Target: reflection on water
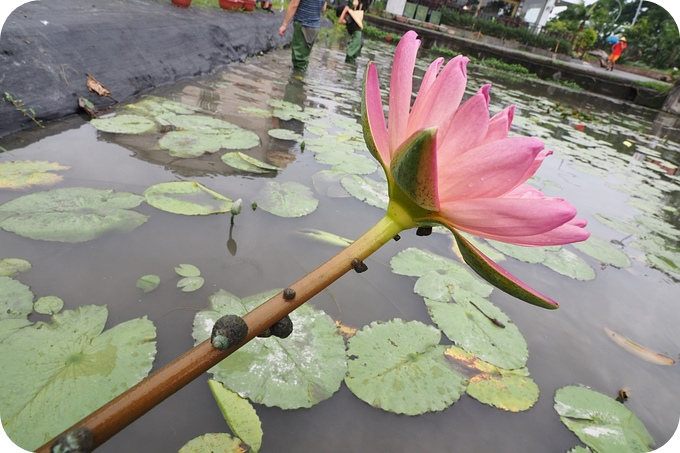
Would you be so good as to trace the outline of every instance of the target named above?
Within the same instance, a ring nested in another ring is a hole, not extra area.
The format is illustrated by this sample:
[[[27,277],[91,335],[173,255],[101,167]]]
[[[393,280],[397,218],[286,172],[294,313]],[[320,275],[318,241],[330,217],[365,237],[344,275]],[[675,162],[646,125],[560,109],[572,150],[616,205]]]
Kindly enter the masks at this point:
[[[674,433],[680,413],[677,367],[661,367],[639,360],[609,341],[603,329],[607,327],[673,358],[679,353],[677,277],[648,266],[648,254],[631,246],[627,235],[597,220],[597,215],[613,217],[639,226],[635,216],[658,217],[678,228],[679,181],[645,159],[651,157],[678,165],[680,146],[671,142],[667,115],[600,99],[587,99],[563,89],[500,79],[471,69],[468,95],[492,80],[492,114],[513,103],[518,105],[513,132],[540,136],[555,153],[540,169],[535,183],[549,195],[567,197],[590,222],[589,229],[595,237],[620,243],[633,260],[631,268],[618,269],[584,257],[597,273],[595,281],[582,282],[565,277],[545,267],[508,259],[502,265],[538,290],[559,299],[561,309],[551,313],[524,304],[496,291],[491,297],[526,336],[530,353],[528,367],[542,394],[534,409],[515,415],[479,403],[466,396],[445,411],[412,418],[385,413],[358,400],[343,386],[335,396],[308,410],[288,411],[257,406],[265,433],[263,451],[501,451],[505,452],[566,451],[579,442],[561,423],[552,406],[555,389],[572,384],[583,384],[614,398],[622,387],[630,394],[627,404],[643,421],[660,446]],[[381,211],[348,196],[327,196],[342,190],[338,183],[315,194],[322,202],[316,212],[298,219],[284,219],[248,207],[268,179],[300,182],[313,189],[312,177],[329,166],[320,164],[299,143],[271,138],[269,129],[288,129],[313,139],[312,123],[246,114],[246,107],[273,110],[266,103],[272,99],[289,101],[306,109],[322,109],[328,130],[338,131],[337,118],[359,119],[361,82],[368,59],[377,61],[382,88],[387,87],[393,47],[368,41],[356,65],[345,65],[343,46],[315,46],[309,72],[301,78],[283,69],[290,55],[287,49],[231,66],[214,75],[157,90],[153,94],[184,103],[258,134],[261,144],[246,151],[251,156],[286,169],[263,178],[231,168],[220,160],[220,152],[189,159],[172,157],[156,145],[160,136],[128,136],[99,133],[81,118],[71,118],[39,132],[13,135],[0,144],[12,152],[0,155],[0,163],[15,160],[48,160],[71,166],[58,187],[78,186],[110,188],[138,193],[159,182],[190,178],[233,199],[243,198],[245,207],[232,226],[227,215],[189,217],[170,214],[143,204],[138,210],[150,216],[146,224],[129,234],[112,234],[80,245],[35,241],[0,230],[0,256],[28,259],[34,268],[19,277],[38,296],[57,295],[66,302],[65,310],[88,304],[107,304],[110,311],[109,325],[146,315],[158,326],[157,369],[192,346],[191,325],[195,311],[207,306],[207,297],[221,288],[243,297],[293,282],[336,252],[335,248],[297,236],[294,231],[308,227],[355,239],[382,216]],[[406,231],[399,243],[388,244],[367,262],[370,272],[345,276],[313,300],[314,305],[354,328],[395,317],[431,323],[421,298],[413,293],[414,280],[390,273],[389,258],[407,247],[417,246],[454,259],[449,238],[438,234],[422,239]],[[153,451],[175,451],[196,435],[228,430],[202,377],[105,444],[99,451],[137,451],[140,444],[154,446]],[[186,262],[198,267],[207,284],[196,293],[180,293],[173,267]],[[162,278],[158,289],[144,296],[135,286],[138,277],[155,273]],[[629,204],[631,198],[658,200],[650,212]],[[0,190],[0,203],[43,188],[18,191]],[[670,232],[665,248],[679,245]],[[647,233],[636,241],[653,240],[657,235]]]

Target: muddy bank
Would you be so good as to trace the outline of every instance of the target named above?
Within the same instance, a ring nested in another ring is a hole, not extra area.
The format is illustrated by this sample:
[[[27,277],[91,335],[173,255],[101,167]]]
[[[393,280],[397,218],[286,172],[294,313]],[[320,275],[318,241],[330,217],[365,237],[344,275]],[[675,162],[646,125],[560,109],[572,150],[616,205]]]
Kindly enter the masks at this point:
[[[286,45],[290,40],[290,30],[284,38],[277,35],[284,13],[270,13],[257,10],[251,13],[194,7],[183,9],[173,6],[170,1],[134,0],[44,0],[26,3],[14,11],[6,20],[0,36],[0,93],[7,92],[35,111],[38,119],[48,122],[78,112],[78,98],[82,95],[99,107],[113,104],[112,99],[99,97],[88,90],[86,73],[93,75],[119,101],[125,101],[147,90],[185,78],[207,73],[227,64]],[[26,117],[11,104],[3,100],[0,104],[0,137],[34,125],[30,118]]]

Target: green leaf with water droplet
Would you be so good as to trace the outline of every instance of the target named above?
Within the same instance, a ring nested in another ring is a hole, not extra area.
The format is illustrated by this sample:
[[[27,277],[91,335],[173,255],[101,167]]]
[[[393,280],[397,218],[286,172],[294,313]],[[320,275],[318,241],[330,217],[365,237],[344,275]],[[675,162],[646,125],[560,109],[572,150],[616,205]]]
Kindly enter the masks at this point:
[[[439,344],[441,333],[435,328],[416,321],[406,322],[400,319],[395,319],[385,323],[375,322],[359,331],[348,342],[348,372],[345,382],[349,389],[358,397],[372,406],[400,414],[417,415],[427,412],[444,410],[460,398],[465,389],[465,377],[450,367],[444,357],[446,347]]]
[[[9,162],[0,163],[0,188],[9,188],[14,189],[25,188],[36,185],[53,185],[63,180],[63,176],[49,172],[69,169],[70,167],[61,165],[57,163],[42,161],[13,161]]]
[[[260,420],[255,410],[249,402],[236,393],[229,390],[216,380],[210,379],[208,381],[210,388],[231,431],[244,443],[250,447],[253,453],[257,453],[261,446],[263,434]]]
[[[309,188],[299,183],[292,181],[285,182],[280,184],[270,180],[255,198],[259,208],[278,216],[283,217],[300,217],[311,213],[317,208],[319,201],[313,197],[312,192]]]
[[[144,200],[142,196],[124,192],[116,192],[112,190],[74,187],[34,193],[14,199],[0,206],[0,227],[7,231],[12,231],[22,236],[41,240],[76,243],[91,240],[112,231],[129,232],[145,222],[149,217],[128,209],[137,206]]]
[[[63,300],[61,298],[54,296],[43,296],[38,299],[34,304],[34,311],[37,313],[49,315],[53,315],[59,312],[63,308],[64,304]]]
[[[573,244],[575,248],[576,248],[587,255],[603,263],[611,265],[620,268],[626,268],[631,266],[632,264],[628,256],[623,252],[609,243],[593,236],[591,236],[585,241]]]
[[[160,277],[152,274],[148,274],[143,276],[139,278],[136,284],[136,287],[143,290],[144,294],[150,292],[154,290],[159,286],[160,282]]]
[[[11,276],[17,273],[24,272],[31,269],[31,264],[27,261],[22,259],[10,258],[0,259],[0,276]]]
[[[621,403],[607,396],[588,388],[579,386],[566,386],[556,391],[554,408],[560,416],[560,420],[585,444],[599,453],[617,453],[621,452],[646,453],[652,450],[653,439],[643,424],[634,413]]]
[[[192,181],[175,181],[156,184],[146,189],[143,194],[148,203],[158,209],[176,214],[189,215],[208,215],[229,212],[233,203],[232,200],[214,191],[199,183]]]
[[[208,433],[193,439],[180,448],[179,453],[246,453],[250,449],[239,440],[226,433]]]
[[[84,306],[74,311],[68,310],[53,316],[51,324],[37,323],[10,336],[0,343],[0,369],[2,369],[0,410],[6,432],[18,446],[32,451],[82,418],[145,377],[151,368],[155,354],[155,327],[147,318],[133,319],[103,331],[108,315],[107,308],[98,306]]]
[[[100,131],[119,134],[132,134],[136,135],[150,133],[156,130],[157,126],[156,122],[147,117],[133,114],[123,114],[108,118],[95,118],[90,120],[90,124]]]
[[[281,168],[264,162],[240,152],[230,152],[221,156],[221,160],[226,164],[237,169],[255,173],[269,173],[273,171],[281,170]]]
[[[256,403],[288,409],[309,407],[328,398],[339,389],[346,372],[345,345],[332,319],[327,315],[309,305],[303,305],[289,315],[295,328],[289,338],[281,339],[276,337],[256,338],[211,369],[214,378],[232,390]],[[193,337],[197,343],[209,338],[215,321],[227,313],[242,316],[280,291],[275,290],[249,297],[242,300],[230,293],[221,290],[210,297],[210,308],[198,313],[194,320]]]

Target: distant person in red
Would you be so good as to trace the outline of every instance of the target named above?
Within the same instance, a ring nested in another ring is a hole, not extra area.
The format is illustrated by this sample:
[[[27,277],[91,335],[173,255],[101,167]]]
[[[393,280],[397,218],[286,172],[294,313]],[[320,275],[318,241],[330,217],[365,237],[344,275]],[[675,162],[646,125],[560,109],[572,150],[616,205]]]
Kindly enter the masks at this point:
[[[607,70],[613,71],[616,62],[620,57],[622,53],[627,47],[627,41],[625,37],[621,37],[619,41],[612,46],[612,53],[609,55],[607,65]]]

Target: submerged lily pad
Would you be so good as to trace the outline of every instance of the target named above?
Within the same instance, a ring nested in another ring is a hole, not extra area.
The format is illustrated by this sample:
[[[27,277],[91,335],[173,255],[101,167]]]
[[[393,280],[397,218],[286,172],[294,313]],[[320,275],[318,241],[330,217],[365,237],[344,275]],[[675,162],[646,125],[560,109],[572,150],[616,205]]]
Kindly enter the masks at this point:
[[[208,433],[191,440],[179,449],[178,453],[246,453],[250,449],[238,439],[233,438],[230,434],[224,433]]]
[[[241,397],[236,393],[225,388],[222,384],[217,381],[210,379],[208,382],[211,390],[229,427],[233,433],[247,445],[248,445],[253,453],[257,453],[261,446],[263,434],[260,420],[255,410],[247,400]]]
[[[112,231],[128,232],[143,224],[149,217],[129,209],[137,206],[143,201],[143,197],[130,193],[102,189],[84,188],[63,188],[26,195],[10,201],[0,206],[0,227],[7,231],[12,231],[22,236],[41,240],[76,243],[91,240]]]
[[[444,357],[445,346],[439,344],[441,333],[435,328],[416,321],[405,322],[399,318],[385,323],[374,322],[358,332],[348,342],[348,372],[345,382],[348,388],[358,397],[372,406],[400,414],[417,415],[427,412],[444,410],[460,398],[465,389],[465,377],[450,367]]]
[[[334,151],[329,151],[322,153],[317,153],[315,156],[316,161],[323,164],[332,165],[335,171],[351,174],[361,175],[370,174],[376,171],[378,165],[374,159],[354,152]]]
[[[210,189],[199,183],[192,181],[175,181],[156,184],[148,188],[144,192],[144,197],[148,203],[158,209],[168,212],[185,215],[208,215],[229,212],[233,203],[232,200]]]
[[[70,167],[61,165],[57,163],[42,161],[16,161],[0,163],[0,188],[7,188],[14,189],[25,188],[36,185],[53,185],[63,180],[63,176],[49,172],[69,169]]]
[[[0,345],[0,367],[3,377],[0,381],[0,408],[3,418],[4,429],[16,444],[31,451],[42,445],[46,438],[53,437],[145,377],[151,368],[155,353],[155,329],[151,321],[144,318],[127,321],[103,332],[108,313],[105,307],[85,306],[73,311],[69,310],[53,316],[51,324],[38,323],[6,338]]]
[[[0,259],[0,276],[11,276],[17,273],[24,272],[32,268],[31,264],[27,261],[22,259],[10,258],[6,258],[4,259]]]
[[[589,256],[598,260],[603,263],[611,265],[620,268],[626,268],[631,266],[632,264],[628,256],[620,250],[604,240],[591,236],[587,241],[572,244],[577,248],[577,249]]]
[[[307,304],[289,314],[295,328],[291,335],[284,339],[273,337],[254,339],[210,370],[214,377],[229,389],[257,403],[288,409],[309,407],[328,398],[339,389],[347,369],[344,343],[331,317]],[[249,297],[242,300],[225,291],[221,290],[210,297],[210,308],[198,313],[194,320],[193,337],[197,343],[209,338],[215,321],[225,314],[234,314],[242,316],[280,291],[272,291]]]
[[[136,284],[136,287],[142,289],[145,294],[154,290],[159,286],[160,282],[160,277],[152,274],[148,274],[143,276],[139,278]]]
[[[596,278],[595,270],[584,260],[569,250],[563,248],[556,252],[549,252],[542,264],[551,269],[561,274],[578,280],[587,281],[592,280]]]
[[[349,239],[327,232],[319,230],[313,229],[303,229],[298,231],[299,233],[304,235],[315,240],[342,247],[346,247],[353,243],[353,241]]]
[[[621,403],[600,393],[585,387],[577,386],[568,386],[557,390],[555,397],[555,409],[560,416],[560,420],[585,444],[600,453],[617,453],[621,452],[646,453],[652,450],[653,439],[643,424],[634,413]]]
[[[149,133],[155,131],[157,124],[151,119],[144,116],[133,114],[123,114],[108,118],[97,118],[90,120],[90,124],[100,131],[119,134],[132,134],[136,135]]]
[[[292,181],[281,183],[281,184],[271,181],[267,184],[258,195],[255,200],[260,208],[275,215],[282,217],[300,217],[311,213],[317,208],[319,201],[313,197],[312,192],[309,188],[299,183]]]
[[[230,152],[221,156],[221,160],[226,164],[237,169],[255,173],[269,173],[269,172],[281,170],[281,168],[264,162],[240,152]]]

